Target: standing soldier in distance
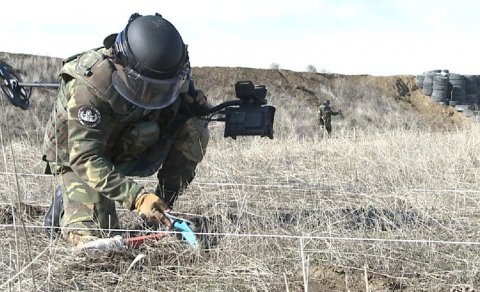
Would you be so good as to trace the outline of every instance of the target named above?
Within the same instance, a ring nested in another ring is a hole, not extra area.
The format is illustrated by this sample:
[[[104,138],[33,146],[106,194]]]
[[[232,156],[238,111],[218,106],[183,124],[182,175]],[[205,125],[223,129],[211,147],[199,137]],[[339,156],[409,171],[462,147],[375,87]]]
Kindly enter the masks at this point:
[[[331,107],[330,106],[330,102],[331,101],[327,100],[321,105],[320,104],[317,114],[318,122],[321,127],[324,127],[330,137],[332,128],[331,125],[331,116],[341,114],[341,112],[339,111],[333,111]]]

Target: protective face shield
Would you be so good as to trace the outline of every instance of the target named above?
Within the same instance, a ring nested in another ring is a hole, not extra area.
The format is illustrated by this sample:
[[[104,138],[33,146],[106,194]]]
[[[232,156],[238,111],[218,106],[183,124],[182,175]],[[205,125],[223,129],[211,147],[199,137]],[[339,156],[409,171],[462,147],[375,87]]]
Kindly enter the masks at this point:
[[[189,73],[187,69],[182,70],[180,74],[175,77],[167,79],[155,79],[147,77],[139,73],[128,67],[114,71],[112,77],[112,83],[116,90],[126,99],[137,106],[147,109],[160,109],[166,107],[174,102],[179,95],[187,80]]]
[[[124,30],[117,35],[112,45],[117,69],[112,76],[112,83],[115,89],[128,101],[140,107],[148,109],[161,109],[173,103],[181,92],[182,88],[190,76],[187,48],[176,28],[159,14],[143,16],[137,14],[133,14]]]

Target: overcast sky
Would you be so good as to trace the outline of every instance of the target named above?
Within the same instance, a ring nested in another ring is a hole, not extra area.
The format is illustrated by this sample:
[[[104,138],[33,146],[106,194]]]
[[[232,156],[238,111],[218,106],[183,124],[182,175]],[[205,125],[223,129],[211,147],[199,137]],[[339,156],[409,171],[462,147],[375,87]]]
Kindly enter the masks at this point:
[[[459,0],[453,1],[439,0],[268,0],[216,1],[212,0],[154,1],[141,0],[127,1],[35,1],[15,0],[8,9],[4,4],[0,13],[0,52],[25,53],[63,58],[102,45],[103,39],[108,34],[121,31],[132,13],[151,14],[158,12],[177,27],[189,49],[192,67],[213,66],[269,68],[275,63],[283,69],[306,71],[307,66],[312,65],[319,71],[346,74],[366,74],[375,75],[420,74],[425,71],[435,69],[445,69],[462,74],[480,74],[480,1]]]

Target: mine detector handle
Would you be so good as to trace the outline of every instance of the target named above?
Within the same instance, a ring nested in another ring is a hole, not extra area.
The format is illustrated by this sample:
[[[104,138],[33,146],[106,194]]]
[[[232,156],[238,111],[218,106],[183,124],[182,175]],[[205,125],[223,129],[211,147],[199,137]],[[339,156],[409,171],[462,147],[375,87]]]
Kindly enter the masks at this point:
[[[221,110],[227,107],[234,106],[259,106],[267,104],[266,96],[267,90],[264,85],[255,85],[250,81],[238,81],[235,85],[235,92],[239,100],[232,100],[224,102],[213,107],[209,107],[197,108],[194,111],[195,115],[199,116],[217,113]],[[192,97],[196,97],[197,94],[194,81],[190,78],[188,92]]]
[[[224,137],[230,137],[234,139],[238,136],[257,136],[273,138],[273,127],[275,111],[275,107],[266,105],[267,103],[266,97],[267,89],[264,85],[255,85],[250,81],[238,81],[235,85],[235,92],[238,100],[229,100],[212,107],[192,107],[191,112],[196,116],[208,116],[206,121],[218,121],[225,122],[225,126]],[[195,97],[194,83],[190,80],[189,94]],[[222,116],[218,118],[212,118],[217,114]]]

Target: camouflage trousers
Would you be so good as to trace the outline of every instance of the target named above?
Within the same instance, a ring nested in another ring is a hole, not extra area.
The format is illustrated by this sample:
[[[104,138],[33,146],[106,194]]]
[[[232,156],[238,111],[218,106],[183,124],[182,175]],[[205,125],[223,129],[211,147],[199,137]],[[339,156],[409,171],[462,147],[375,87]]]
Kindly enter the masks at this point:
[[[62,187],[64,212],[60,219],[63,235],[73,232],[80,235],[109,236],[116,229],[120,228],[115,203],[95,190],[86,183],[69,167],[61,166],[53,168],[59,186]],[[194,179],[196,166],[204,157],[209,138],[208,128],[204,127],[204,121],[190,118],[180,130],[157,175],[159,183],[155,192],[162,197],[171,205],[181,192]]]
[[[102,230],[104,231],[119,228],[118,215],[117,217],[115,202],[102,195],[89,186],[76,174],[70,168],[64,167],[56,176],[58,184],[62,188],[64,210],[60,220],[60,225],[64,234],[71,232],[78,234],[85,235],[103,236],[108,234],[102,234]]]

